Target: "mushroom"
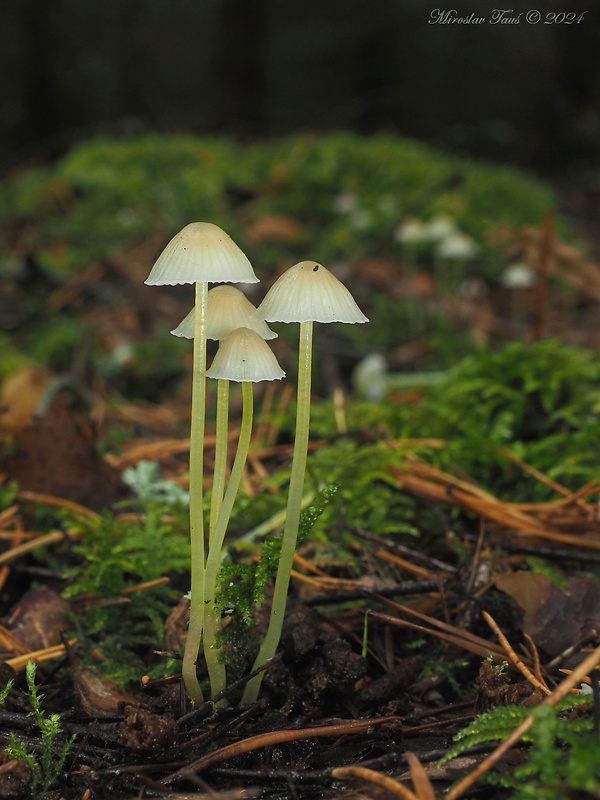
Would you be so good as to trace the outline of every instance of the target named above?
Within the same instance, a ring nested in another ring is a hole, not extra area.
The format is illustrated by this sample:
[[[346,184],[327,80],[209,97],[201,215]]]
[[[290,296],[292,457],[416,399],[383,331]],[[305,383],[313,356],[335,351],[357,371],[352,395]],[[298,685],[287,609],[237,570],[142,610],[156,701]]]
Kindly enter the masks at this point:
[[[234,501],[237,494],[250,443],[253,414],[253,382],[279,380],[285,376],[274,355],[260,334],[246,327],[241,327],[230,332],[221,344],[206,375],[221,382],[237,381],[241,383],[243,402],[242,419],[237,449],[230,477],[210,543],[205,572],[205,611],[203,645],[213,698],[226,687],[225,667],[220,658],[220,649],[216,643],[218,622],[215,615],[215,594],[223,544]]]
[[[187,283],[195,284],[194,346],[190,446],[190,519],[191,565],[190,618],[183,660],[182,674],[187,693],[195,705],[203,701],[203,697],[196,673],[196,661],[201,639],[204,613],[204,526],[202,510],[206,371],[206,315],[208,283],[235,282],[254,283],[258,280],[246,256],[225,232],[212,223],[196,222],[187,225],[169,242],[155,263],[145,283],[149,285],[175,285]]]
[[[276,338],[277,334],[269,328],[265,321],[251,316],[256,312],[256,308],[241,290],[234,286],[223,284],[209,290],[207,296],[206,325],[207,339],[221,341],[232,331],[240,327],[245,327],[255,331],[265,340]],[[228,431],[229,380],[219,378],[217,393],[215,461],[214,465],[209,524],[209,544],[212,538],[223,498],[226,474]],[[193,338],[194,332],[195,309],[193,308],[171,334],[185,338]]]
[[[208,291],[207,302],[206,322],[208,339],[221,341],[232,331],[239,327],[246,327],[256,331],[265,340],[277,338],[277,334],[269,328],[265,321],[255,317],[256,308],[241,290],[234,286],[226,284],[222,284],[214,287]],[[171,331],[173,335],[190,339],[194,338],[194,331],[195,309],[193,307],[179,325]]]
[[[255,662],[254,669],[262,665],[275,654],[280,638],[284,617],[291,570],[295,551],[300,515],[309,436],[313,322],[332,322],[363,323],[368,321],[367,317],[361,312],[348,289],[325,267],[313,261],[303,261],[290,268],[274,283],[257,310],[256,316],[270,322],[299,322],[300,326],[296,424],[294,449],[288,494],[286,519],[283,532],[281,554],[277,572],[268,629]],[[242,703],[256,700],[263,675],[262,671],[247,683]]]

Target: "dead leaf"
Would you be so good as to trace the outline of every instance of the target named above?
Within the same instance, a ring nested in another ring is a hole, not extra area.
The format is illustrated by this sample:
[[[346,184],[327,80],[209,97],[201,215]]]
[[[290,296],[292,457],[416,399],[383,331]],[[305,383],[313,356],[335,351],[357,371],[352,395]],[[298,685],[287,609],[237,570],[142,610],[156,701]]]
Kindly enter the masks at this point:
[[[495,581],[496,587],[501,591],[510,595],[525,613],[523,627],[524,631],[531,634],[531,630],[534,626],[535,615],[541,607],[548,601],[553,587],[549,580],[544,575],[521,571],[497,575]]]
[[[525,612],[523,623],[523,632],[530,635],[538,647],[551,656],[557,655],[586,637],[600,630],[600,584],[594,579],[582,577],[569,577],[565,591],[552,583],[545,575],[517,572],[496,577],[496,586],[502,591],[510,595]]]
[[[165,649],[173,651],[178,651],[183,645],[186,639],[189,616],[190,602],[188,598],[182,597],[177,605],[172,609],[165,622],[164,641]]]
[[[57,397],[43,416],[34,416],[26,427],[13,433],[11,451],[0,460],[0,472],[18,483],[21,489],[67,498],[95,510],[101,510],[126,496],[126,489],[118,473],[101,456],[95,448],[95,436],[92,426],[77,415]]]
[[[51,375],[47,370],[31,366],[25,366],[5,379],[0,400],[0,433],[7,435],[14,434],[27,426],[43,398],[47,390]]]
[[[90,716],[110,716],[120,714],[127,705],[135,705],[137,701],[132,697],[121,693],[114,682],[102,678],[90,670],[82,667],[69,647],[68,654],[72,669],[74,685],[85,713]]]
[[[10,634],[24,646],[23,652],[39,650],[58,645],[62,643],[62,637],[72,626],[67,616],[71,609],[70,604],[54,591],[45,588],[28,591],[17,604],[13,607],[5,625]]]

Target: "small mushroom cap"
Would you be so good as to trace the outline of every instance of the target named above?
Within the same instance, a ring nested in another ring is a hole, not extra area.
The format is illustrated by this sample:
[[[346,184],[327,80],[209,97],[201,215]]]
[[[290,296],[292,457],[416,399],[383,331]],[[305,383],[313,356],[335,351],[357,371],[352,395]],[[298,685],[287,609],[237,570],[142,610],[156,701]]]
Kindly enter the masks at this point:
[[[156,261],[145,283],[149,285],[172,285],[202,282],[236,282],[256,283],[258,280],[249,261],[242,251],[224,231],[212,223],[196,222],[187,225],[171,239]]]
[[[303,322],[314,321],[327,323],[332,322],[359,323],[368,322],[368,318],[361,312],[348,289],[325,267],[313,261],[303,261],[288,269],[273,285],[258,308],[256,314],[263,319],[272,322]]]
[[[285,373],[281,368],[275,356],[269,347],[259,334],[250,329],[242,327],[236,329],[227,335],[221,344],[206,375],[211,378],[242,382],[258,382],[266,380],[277,380],[285,377]]]
[[[208,339],[223,340],[232,331],[239,327],[246,327],[256,331],[265,340],[276,338],[278,334],[271,330],[264,320],[255,317],[256,308],[239,288],[229,285],[219,285],[209,290],[207,294],[206,322]],[[176,336],[192,339],[194,335],[195,309],[193,308],[184,319],[171,333]]]

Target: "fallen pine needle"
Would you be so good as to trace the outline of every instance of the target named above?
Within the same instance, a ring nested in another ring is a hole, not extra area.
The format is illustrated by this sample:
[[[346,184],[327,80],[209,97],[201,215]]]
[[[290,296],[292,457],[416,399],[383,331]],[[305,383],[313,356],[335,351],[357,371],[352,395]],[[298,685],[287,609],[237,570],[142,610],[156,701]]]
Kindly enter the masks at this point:
[[[6,660],[4,663],[11,667],[16,672],[24,670],[29,660],[38,664],[44,663],[54,658],[66,655],[66,646],[62,644],[35,651],[32,651]],[[74,645],[77,640],[73,639],[68,642],[68,646]]]
[[[416,755],[410,752],[406,752],[406,757],[409,764],[411,775],[416,792],[417,797],[421,800],[435,800],[435,793],[430,780],[422,764]]]
[[[511,646],[510,643],[495,621],[488,612],[484,611],[481,614],[497,636],[507,655],[508,659],[519,672],[535,687],[547,695],[551,695],[551,691],[546,684],[538,679],[524,663]]]
[[[127,595],[150,589],[169,584],[170,582],[170,578],[166,576],[121,589],[119,593],[122,595]]]
[[[38,504],[55,506],[64,508],[71,511],[77,515],[87,517],[93,520],[97,521],[101,518],[99,514],[80,504],[63,498],[27,490],[20,490],[17,495],[18,499],[22,501],[33,502]]]
[[[243,754],[267,747],[278,745],[289,742],[322,737],[337,737],[350,734],[365,733],[371,728],[380,725],[399,722],[401,718],[393,716],[372,719],[343,721],[337,724],[294,730],[277,731],[256,735],[228,745],[202,756],[195,761],[163,779],[161,783],[170,783],[179,778],[188,777],[192,774],[196,774],[212,766]]]
[[[418,796],[402,784],[390,777],[371,769],[355,766],[334,768],[331,773],[332,777],[343,780],[361,780],[378,786],[384,789],[392,795],[403,800],[419,800]]]
[[[42,535],[14,547],[0,555],[0,564],[9,563],[38,548],[47,546],[67,540],[74,541],[82,537],[83,533],[74,529],[67,532],[69,533],[58,532]]]

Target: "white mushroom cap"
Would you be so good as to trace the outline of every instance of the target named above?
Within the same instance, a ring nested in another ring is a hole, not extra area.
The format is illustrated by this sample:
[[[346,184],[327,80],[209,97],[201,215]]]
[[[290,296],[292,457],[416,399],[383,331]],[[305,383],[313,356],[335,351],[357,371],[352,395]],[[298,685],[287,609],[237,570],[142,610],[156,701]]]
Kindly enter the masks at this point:
[[[511,289],[527,289],[533,287],[537,281],[537,271],[525,263],[516,262],[511,264],[505,269],[500,278],[500,283],[505,287]]]
[[[208,339],[223,340],[232,331],[239,327],[245,327],[254,330],[265,340],[277,338],[278,334],[271,330],[264,320],[255,317],[256,308],[248,299],[240,289],[230,285],[219,285],[209,290],[207,294],[206,322]],[[194,335],[195,309],[194,307],[184,319],[171,333],[176,336],[192,339]]]
[[[171,285],[202,282],[237,282],[256,283],[258,280],[248,259],[240,249],[224,231],[212,223],[197,222],[189,224],[173,237],[156,261],[145,283],[149,285]]]
[[[207,377],[240,382],[257,382],[265,380],[277,380],[285,377],[285,373],[281,368],[275,356],[269,347],[259,334],[252,330],[242,327],[234,330],[223,340],[215,356],[211,366],[206,373]]]
[[[258,308],[256,314],[267,321],[274,322],[303,322],[314,321],[327,323],[332,322],[359,323],[368,322],[368,318],[361,312],[348,289],[326,268],[313,261],[303,261],[288,269],[273,285]]]

